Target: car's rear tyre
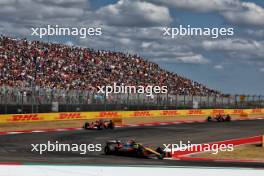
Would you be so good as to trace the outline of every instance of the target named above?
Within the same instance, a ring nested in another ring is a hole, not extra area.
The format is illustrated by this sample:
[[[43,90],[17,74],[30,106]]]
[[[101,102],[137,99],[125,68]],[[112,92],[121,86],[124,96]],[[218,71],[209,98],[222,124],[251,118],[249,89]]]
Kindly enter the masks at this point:
[[[143,147],[138,147],[137,152],[137,156],[140,157],[145,157],[144,151]]]
[[[110,123],[108,127],[110,129],[114,129],[115,127],[113,123]]]
[[[225,120],[225,121],[230,122],[231,121],[231,117],[229,116],[227,116]]]
[[[210,115],[208,118],[207,116],[207,121],[210,122],[212,121],[212,117]]]
[[[88,128],[90,124],[87,122],[86,122],[83,127],[84,129],[88,129]]]
[[[163,160],[164,156],[160,155],[157,155],[157,159]]]
[[[103,125],[98,125],[97,128],[97,130],[103,130],[104,126],[103,128]]]
[[[156,152],[160,153],[160,155],[157,155],[158,160],[159,159],[163,159],[165,157],[166,153],[165,153],[163,148],[162,147],[158,147],[156,150]]]
[[[110,148],[107,144],[107,146],[105,146],[104,151],[105,155],[110,155],[112,153]]]

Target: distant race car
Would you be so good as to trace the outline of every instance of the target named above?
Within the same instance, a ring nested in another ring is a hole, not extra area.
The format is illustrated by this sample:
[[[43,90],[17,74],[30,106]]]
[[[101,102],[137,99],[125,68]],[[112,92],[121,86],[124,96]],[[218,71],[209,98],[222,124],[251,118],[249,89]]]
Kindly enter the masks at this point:
[[[228,115],[217,114],[219,115],[212,116],[214,117],[209,116],[207,117],[207,121],[210,122],[230,122],[231,120],[231,116],[227,114]]]
[[[137,143],[133,140],[130,140],[125,143],[120,142],[122,141],[116,140],[111,140],[106,142],[106,147],[105,145],[104,151],[106,155],[121,155],[139,157],[144,158],[148,158],[153,156],[157,158],[158,159],[162,159],[165,157],[165,153],[163,149],[160,147],[159,147],[155,150],[152,149],[141,144]]]
[[[97,120],[97,121],[89,123],[90,122],[86,122],[83,126],[84,129],[90,130],[95,129],[95,130],[110,129],[114,129],[115,127],[114,122],[111,120]]]

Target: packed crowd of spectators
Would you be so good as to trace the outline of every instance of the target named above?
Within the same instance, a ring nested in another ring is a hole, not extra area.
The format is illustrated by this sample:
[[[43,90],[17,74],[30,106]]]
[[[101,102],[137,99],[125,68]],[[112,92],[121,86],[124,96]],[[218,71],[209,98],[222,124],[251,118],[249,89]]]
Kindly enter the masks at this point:
[[[37,41],[29,41],[25,39],[14,39],[4,36],[0,36],[0,86],[19,87],[31,87],[33,84],[42,88],[62,89],[71,90],[69,89],[82,90],[97,91],[97,86],[112,85],[113,83],[138,86],[139,85],[168,86],[168,91],[172,94],[186,95],[215,96],[221,96],[220,92],[208,88],[201,84],[160,68],[157,64],[150,62],[136,55],[126,54],[120,52],[104,51],[100,51],[87,48],[74,47],[61,44],[57,44]]]

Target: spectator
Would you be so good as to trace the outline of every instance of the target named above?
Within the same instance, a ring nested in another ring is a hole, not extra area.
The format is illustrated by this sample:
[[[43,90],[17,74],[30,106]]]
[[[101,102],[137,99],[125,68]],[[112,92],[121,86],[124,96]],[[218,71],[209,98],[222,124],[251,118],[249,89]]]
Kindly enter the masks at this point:
[[[0,86],[21,87],[30,87],[33,83],[41,88],[75,90],[88,90],[94,92],[98,86],[108,85],[114,82],[118,84],[124,83],[124,85],[139,85],[148,86],[146,85],[168,86],[169,94],[188,95],[211,96],[221,96],[220,92],[208,88],[201,84],[160,68],[157,64],[148,61],[136,55],[126,54],[118,52],[104,51],[99,51],[87,48],[72,47],[61,44],[48,43],[37,41],[28,41],[25,39],[14,39],[4,36],[0,36]]]

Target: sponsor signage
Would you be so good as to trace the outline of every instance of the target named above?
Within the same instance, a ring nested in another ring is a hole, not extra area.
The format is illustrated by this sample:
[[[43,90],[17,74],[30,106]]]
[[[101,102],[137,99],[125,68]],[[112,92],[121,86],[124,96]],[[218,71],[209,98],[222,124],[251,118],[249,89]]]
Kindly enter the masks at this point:
[[[204,114],[201,109],[192,109],[194,110],[189,110],[188,114],[191,115],[203,115]]]
[[[116,117],[120,117],[122,116],[118,113],[120,112],[114,112],[108,111],[110,112],[99,112],[99,114],[95,117],[100,118],[111,118]]]
[[[160,110],[138,111],[117,111],[95,112],[72,112],[56,113],[22,114],[16,114],[0,115],[0,123],[6,123],[29,122],[47,121],[70,120],[75,120],[92,119],[107,118],[111,119],[118,118],[124,118],[157,117],[166,117],[171,116],[175,118],[185,116],[203,116],[219,114],[227,114],[234,115],[247,116],[257,114],[264,114],[264,109],[193,109],[189,110]]]
[[[131,114],[130,115],[130,116],[135,117],[153,117],[153,114],[149,112],[151,111],[135,111]]]
[[[11,117],[7,119],[7,121],[12,122],[25,122],[30,121],[28,122],[35,121],[40,121],[44,119],[41,117],[40,118],[38,114],[23,114],[21,115],[11,115]]]
[[[63,120],[76,119],[80,119],[85,118],[81,116],[81,113],[59,113],[59,116],[55,118],[58,120]]]

